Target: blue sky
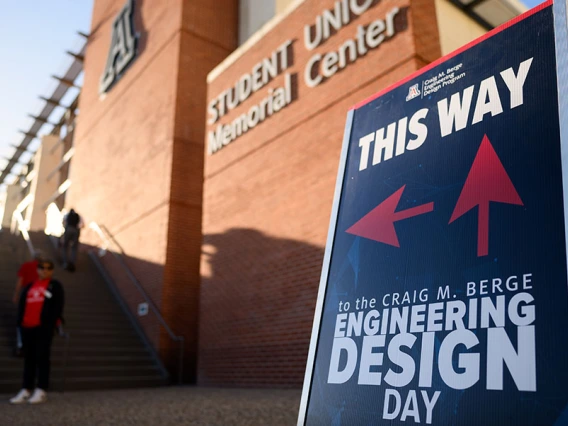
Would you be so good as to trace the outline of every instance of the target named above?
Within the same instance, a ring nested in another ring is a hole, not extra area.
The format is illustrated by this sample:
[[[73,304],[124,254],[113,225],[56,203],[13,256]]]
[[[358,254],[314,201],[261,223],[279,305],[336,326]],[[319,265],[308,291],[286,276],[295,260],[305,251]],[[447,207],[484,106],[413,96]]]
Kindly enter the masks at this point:
[[[523,2],[527,7],[531,8],[543,2],[543,0],[522,0],[522,4]]]
[[[0,75],[0,156],[11,157],[14,151],[8,144],[19,144],[23,137],[17,130],[28,130],[32,122],[26,114],[38,114],[43,106],[38,96],[49,96],[53,90],[55,82],[49,77],[53,74],[62,74],[70,64],[71,59],[65,54],[66,50],[76,51],[84,40],[75,33],[78,31],[89,32],[93,0],[15,0],[2,2],[2,12],[0,16],[0,56],[2,60]],[[0,170],[4,167],[7,161],[0,157]],[[49,126],[44,126],[41,132],[49,132]],[[61,115],[61,111],[55,111],[57,119]]]

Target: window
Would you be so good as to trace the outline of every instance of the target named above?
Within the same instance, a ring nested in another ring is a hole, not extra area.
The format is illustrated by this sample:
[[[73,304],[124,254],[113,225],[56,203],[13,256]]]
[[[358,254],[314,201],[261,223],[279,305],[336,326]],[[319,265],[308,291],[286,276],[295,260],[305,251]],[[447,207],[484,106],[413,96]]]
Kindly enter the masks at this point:
[[[257,31],[267,22],[275,16],[276,10],[276,0],[240,0],[239,5],[239,45],[241,45]]]

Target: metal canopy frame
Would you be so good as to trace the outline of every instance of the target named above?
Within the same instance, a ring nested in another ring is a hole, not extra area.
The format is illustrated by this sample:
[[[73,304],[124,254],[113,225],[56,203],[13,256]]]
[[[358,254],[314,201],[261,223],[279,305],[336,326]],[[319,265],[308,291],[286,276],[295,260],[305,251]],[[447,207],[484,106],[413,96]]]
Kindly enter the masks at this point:
[[[15,146],[16,150],[10,159],[0,175],[0,184],[3,184],[8,176],[12,174],[12,169],[17,165],[22,163],[19,162],[21,155],[25,152],[29,152],[27,148],[33,140],[37,137],[40,130],[45,124],[49,123],[49,119],[54,110],[61,105],[60,102],[71,87],[79,88],[73,83],[83,70],[83,59],[85,54],[88,41],[88,35],[81,33],[77,33],[86,39],[78,53],[66,52],[74,59],[64,75],[60,77],[53,76],[59,83],[49,97],[39,96],[45,103],[44,107],[37,116],[31,116],[34,120],[28,131],[21,131],[24,136],[19,145]],[[76,105],[77,97],[71,106]]]

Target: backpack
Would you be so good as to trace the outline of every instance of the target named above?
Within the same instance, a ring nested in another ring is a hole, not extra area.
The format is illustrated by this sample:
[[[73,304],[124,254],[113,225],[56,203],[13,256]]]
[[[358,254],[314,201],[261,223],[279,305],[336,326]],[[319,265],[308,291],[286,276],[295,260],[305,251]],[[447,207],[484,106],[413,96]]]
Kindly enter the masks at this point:
[[[79,215],[76,212],[72,211],[68,213],[67,220],[66,219],[67,226],[77,227],[79,223],[80,219]]]

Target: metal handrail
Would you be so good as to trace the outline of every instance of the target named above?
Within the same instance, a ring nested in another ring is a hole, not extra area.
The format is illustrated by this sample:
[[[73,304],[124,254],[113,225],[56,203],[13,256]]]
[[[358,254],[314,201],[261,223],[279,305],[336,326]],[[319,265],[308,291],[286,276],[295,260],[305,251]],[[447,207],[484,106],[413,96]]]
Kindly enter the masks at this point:
[[[109,251],[109,242],[113,243],[120,252],[120,256],[111,249],[110,252],[123,268],[130,280],[153,312],[162,326],[173,341],[179,342],[180,349],[178,371],[178,382],[182,385],[183,373],[183,364],[185,340],[183,336],[175,334],[166,322],[159,309],[148,295],[140,282],[136,277],[131,269],[123,258],[126,254],[121,246],[115,238],[105,226],[92,221],[88,226],[96,232],[103,242],[102,250]]]
[[[74,147],[71,147],[63,156],[61,160],[56,166],[48,175],[46,178],[46,181],[50,181],[52,177],[64,167],[66,163],[67,163],[71,160],[74,155],[75,149],[74,151]]]
[[[68,190],[72,183],[70,179],[66,179],[64,182],[59,185],[59,186],[49,199],[44,203],[42,207],[43,209],[47,209],[50,204],[56,200],[59,196],[63,194]]]
[[[32,243],[23,217],[20,211],[16,210],[13,215],[13,217],[16,221],[18,226],[17,227],[25,241],[31,256],[33,257],[35,254],[35,250]]]

